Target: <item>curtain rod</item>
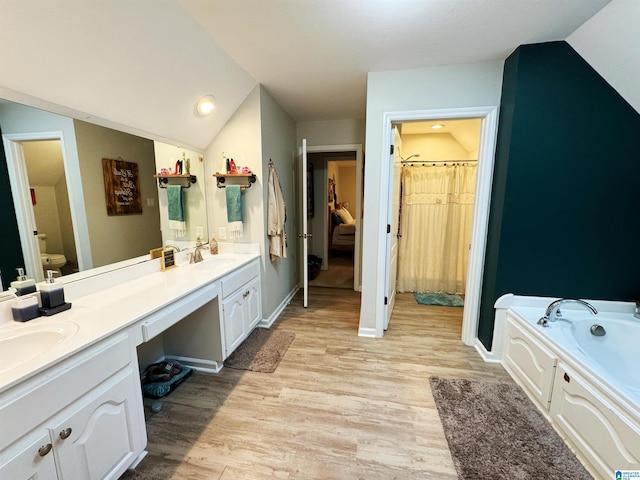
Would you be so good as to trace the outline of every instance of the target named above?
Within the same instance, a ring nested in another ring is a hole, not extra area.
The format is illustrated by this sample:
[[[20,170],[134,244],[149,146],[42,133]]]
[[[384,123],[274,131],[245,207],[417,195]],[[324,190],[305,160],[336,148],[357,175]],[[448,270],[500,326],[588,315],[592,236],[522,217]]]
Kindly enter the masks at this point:
[[[438,160],[434,161],[422,161],[424,162],[417,161],[399,162],[403,165],[413,166],[416,165],[420,165],[424,166],[430,164],[442,163],[446,165],[448,163],[454,164],[473,163],[477,163],[477,160],[461,160],[455,161]]]

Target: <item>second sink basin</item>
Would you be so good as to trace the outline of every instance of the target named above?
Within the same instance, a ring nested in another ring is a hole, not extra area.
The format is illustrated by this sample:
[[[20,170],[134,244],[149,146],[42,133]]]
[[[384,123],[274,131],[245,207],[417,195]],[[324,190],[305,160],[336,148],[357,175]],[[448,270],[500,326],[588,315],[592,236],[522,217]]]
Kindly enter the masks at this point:
[[[190,265],[199,270],[215,270],[227,267],[233,264],[236,260],[231,257],[216,255],[211,256],[205,256],[203,261],[195,264]]]
[[[45,324],[23,325],[16,326],[0,333],[0,351],[2,355],[2,361],[0,364],[0,373],[7,371],[40,355],[45,353],[58,344],[71,337],[78,331],[78,327],[75,323],[69,322],[55,324],[51,323]]]

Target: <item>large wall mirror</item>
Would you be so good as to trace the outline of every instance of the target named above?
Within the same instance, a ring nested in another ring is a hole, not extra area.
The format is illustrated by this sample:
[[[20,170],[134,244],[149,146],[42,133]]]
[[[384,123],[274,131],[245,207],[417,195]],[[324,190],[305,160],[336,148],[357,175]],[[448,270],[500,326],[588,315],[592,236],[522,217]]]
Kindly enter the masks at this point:
[[[133,262],[148,260],[150,249],[171,245],[180,249],[194,245],[198,236],[204,243],[208,236],[203,158],[202,153],[142,137],[6,100],[0,100],[0,126],[25,266],[28,275],[40,282],[49,268],[63,276],[80,273],[84,276]],[[163,169],[174,175],[181,164],[183,174],[189,173],[196,180],[170,179],[168,183],[161,183],[153,176]],[[175,223],[176,207],[184,213],[184,221]],[[12,277],[3,271],[5,286]],[[170,209],[174,221],[170,221]]]

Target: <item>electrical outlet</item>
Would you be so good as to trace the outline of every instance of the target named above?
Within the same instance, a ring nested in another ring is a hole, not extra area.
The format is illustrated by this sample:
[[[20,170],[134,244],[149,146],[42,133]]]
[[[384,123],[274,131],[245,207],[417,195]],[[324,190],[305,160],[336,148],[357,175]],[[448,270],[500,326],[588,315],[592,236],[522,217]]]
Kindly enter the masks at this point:
[[[226,239],[226,227],[219,227],[219,239],[222,240]]]
[[[148,198],[147,199],[147,206],[150,207],[154,207],[155,205],[155,199],[152,197]]]

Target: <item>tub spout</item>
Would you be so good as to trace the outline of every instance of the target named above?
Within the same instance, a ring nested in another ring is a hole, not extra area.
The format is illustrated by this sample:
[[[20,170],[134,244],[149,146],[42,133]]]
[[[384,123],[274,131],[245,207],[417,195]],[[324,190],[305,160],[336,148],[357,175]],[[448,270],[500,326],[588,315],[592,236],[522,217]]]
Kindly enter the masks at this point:
[[[577,299],[560,299],[553,302],[548,306],[544,316],[537,321],[538,325],[542,325],[544,327],[548,327],[548,322],[552,321],[556,321],[558,318],[562,318],[562,314],[559,307],[566,303],[577,303],[585,307],[590,310],[592,314],[597,314],[597,309],[587,302]]]

